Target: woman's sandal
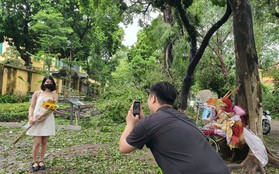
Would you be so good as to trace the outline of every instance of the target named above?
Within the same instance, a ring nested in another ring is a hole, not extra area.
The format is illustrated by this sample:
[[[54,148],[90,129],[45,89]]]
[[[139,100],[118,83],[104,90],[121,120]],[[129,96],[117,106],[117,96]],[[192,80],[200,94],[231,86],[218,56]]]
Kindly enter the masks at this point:
[[[36,163],[32,163],[32,171],[34,172],[40,170],[40,168],[38,162],[34,162]]]
[[[40,161],[38,162],[39,170],[45,170],[46,168],[43,161]]]

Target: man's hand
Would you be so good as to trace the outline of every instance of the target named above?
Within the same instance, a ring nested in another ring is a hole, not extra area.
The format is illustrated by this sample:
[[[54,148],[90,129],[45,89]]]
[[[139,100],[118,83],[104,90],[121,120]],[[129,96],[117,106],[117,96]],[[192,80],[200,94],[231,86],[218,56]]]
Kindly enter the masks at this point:
[[[142,117],[143,119],[143,113],[141,105],[140,108],[140,115],[138,115],[134,116],[133,113],[133,104],[131,105],[126,117],[126,123],[127,125],[131,125],[134,126]]]

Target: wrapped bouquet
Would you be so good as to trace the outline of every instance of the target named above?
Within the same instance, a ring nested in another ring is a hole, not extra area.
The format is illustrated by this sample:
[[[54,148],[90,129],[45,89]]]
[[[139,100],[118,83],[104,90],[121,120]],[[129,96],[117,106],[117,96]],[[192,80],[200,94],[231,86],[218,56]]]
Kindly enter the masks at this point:
[[[47,118],[57,107],[56,103],[55,102],[55,101],[49,99],[49,100],[43,102],[42,105],[42,106],[39,111],[40,114],[37,116],[36,117],[36,121],[35,125],[36,124],[46,119],[47,119]],[[35,124],[30,125],[29,122],[24,126],[25,129],[13,142],[12,144],[15,145],[20,139],[26,135],[26,132]]]

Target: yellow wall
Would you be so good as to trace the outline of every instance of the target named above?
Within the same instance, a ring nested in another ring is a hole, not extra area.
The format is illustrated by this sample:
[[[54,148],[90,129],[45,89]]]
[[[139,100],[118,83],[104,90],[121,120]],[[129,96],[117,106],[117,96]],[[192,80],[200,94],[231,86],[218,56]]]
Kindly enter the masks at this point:
[[[35,72],[31,71],[32,75],[31,83],[30,87],[30,91],[28,89],[28,74],[29,70],[19,68],[10,66],[4,65],[2,80],[2,91],[0,91],[0,94],[4,95],[7,93],[11,93],[15,94],[16,93],[24,95],[28,94],[28,92],[32,92],[39,90],[40,90],[41,84],[44,77],[42,74],[39,74]],[[55,81],[57,85],[57,90],[55,90],[59,93],[61,93],[62,89],[62,80],[56,79],[55,80]],[[1,76],[0,79],[1,81]]]
[[[4,70],[2,85],[2,94],[11,93],[20,93],[25,95],[26,94],[28,90],[28,86],[27,82],[24,81],[19,78],[20,75],[22,78],[23,79],[27,79],[27,72],[25,75],[22,70],[13,68],[11,67],[5,67]]]
[[[42,89],[40,88],[41,86],[42,81],[44,77],[44,76],[40,74],[37,74],[33,73],[32,76],[31,90],[32,92]],[[57,88],[56,92],[57,91],[59,93],[61,93],[62,89],[62,80],[60,79],[56,79],[54,78]]]
[[[5,65],[1,64],[1,62],[5,60],[6,58],[1,55],[0,54],[0,67],[3,66],[4,70],[0,70],[0,74],[4,77],[0,77],[0,95],[3,95],[7,93],[20,93],[25,94],[29,92],[35,92],[33,91],[40,90],[40,88],[41,82],[44,76],[35,71],[38,70],[46,70],[47,68],[45,65],[44,61],[40,61],[34,60],[31,56],[32,62],[32,75],[31,84],[29,87],[28,80],[28,73],[31,70],[27,70],[24,68],[15,67],[11,65]],[[57,90],[55,90],[59,93],[62,93],[63,80],[55,79],[56,84],[57,86]],[[61,68],[55,66],[56,62],[55,58],[52,59],[52,64],[50,68],[50,71],[57,71]],[[78,90],[82,89],[80,81],[77,81],[76,84],[73,84],[73,88]],[[5,41],[2,46],[2,53],[4,53],[9,46]],[[78,71],[76,68],[76,71],[83,72],[85,73],[85,71],[81,69],[81,67],[80,66]],[[58,65],[62,66],[62,63]],[[30,91],[28,89],[30,88]],[[22,78],[23,80],[20,79]]]
[[[41,82],[42,84],[43,76],[40,74],[34,74],[33,72],[32,76],[31,89],[32,92],[39,90],[40,90]]]
[[[33,68],[38,70],[39,69],[44,69],[44,65],[43,67],[44,63],[43,61],[39,61],[33,60],[32,62],[32,66]]]
[[[47,67],[46,68],[45,64],[43,60],[36,60],[32,59],[32,65],[33,69],[38,70],[46,69]],[[50,71],[54,71],[59,69],[55,67],[55,61],[56,61],[54,57],[52,60],[52,64],[50,68]]]

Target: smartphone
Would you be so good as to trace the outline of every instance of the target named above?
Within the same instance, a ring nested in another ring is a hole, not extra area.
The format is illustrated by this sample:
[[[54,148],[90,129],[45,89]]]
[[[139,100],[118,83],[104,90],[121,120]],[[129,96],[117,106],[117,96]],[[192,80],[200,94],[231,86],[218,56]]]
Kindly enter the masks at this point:
[[[138,101],[134,101],[133,106],[133,115],[135,116],[140,114],[140,102]]]

